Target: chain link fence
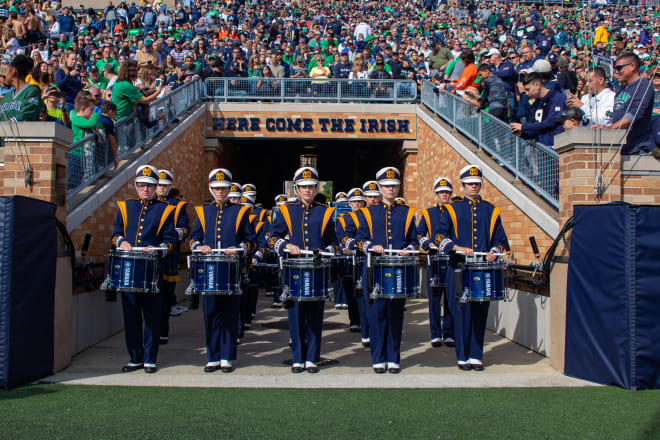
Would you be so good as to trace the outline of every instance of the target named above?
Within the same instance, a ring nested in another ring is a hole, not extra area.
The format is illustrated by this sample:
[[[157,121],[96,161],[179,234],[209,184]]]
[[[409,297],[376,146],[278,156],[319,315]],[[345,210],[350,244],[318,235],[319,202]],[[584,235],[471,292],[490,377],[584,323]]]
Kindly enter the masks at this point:
[[[207,98],[223,102],[315,102],[360,103],[390,103],[395,104],[416,102],[418,95],[418,86],[416,82],[411,80],[397,80],[363,79],[358,80],[330,78],[324,79],[314,79],[262,78],[208,78],[205,82],[205,94]]]
[[[536,191],[553,206],[558,208],[559,155],[553,149],[538,143],[527,141],[511,134],[509,125],[452,94],[437,91],[432,83],[424,80],[421,91],[421,102],[453,127],[497,160],[499,164],[513,173],[516,178],[522,180]]]
[[[68,170],[68,198],[74,197],[83,188],[88,186],[114,166],[115,158],[120,161],[165,129],[168,125],[202,99],[202,80],[196,79],[179,87],[167,95],[156,100],[143,110],[139,110],[115,123],[117,151],[113,151],[104,130],[93,130],[82,139],[72,144],[69,149]]]

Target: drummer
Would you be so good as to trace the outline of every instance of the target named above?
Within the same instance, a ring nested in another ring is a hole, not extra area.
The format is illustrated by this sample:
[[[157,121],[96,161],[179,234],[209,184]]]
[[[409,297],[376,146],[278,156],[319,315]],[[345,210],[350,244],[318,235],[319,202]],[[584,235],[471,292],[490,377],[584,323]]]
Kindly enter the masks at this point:
[[[333,286],[335,302],[335,309],[347,309],[348,307],[347,293],[344,285],[343,272],[345,268],[345,264],[343,262],[338,265],[338,270],[339,278],[333,281]],[[335,196],[335,206],[337,207],[341,205],[346,206],[348,203],[348,199],[345,192],[338,192]],[[344,214],[337,215],[337,220],[335,224],[335,228],[338,239],[341,239],[341,230],[342,228],[340,220]]]
[[[150,252],[161,251],[167,253],[173,251],[178,243],[178,237],[174,227],[173,216],[176,207],[156,199],[156,189],[159,174],[157,169],[149,165],[144,165],[137,168],[135,183],[138,198],[117,202],[119,210],[116,216],[112,237],[112,244],[119,249],[128,250],[138,247]],[[126,343],[130,358],[129,362],[122,368],[122,372],[130,372],[144,368],[145,373],[155,373],[157,369],[156,361],[158,353],[161,324],[162,290],[162,277],[159,281],[159,294],[121,292]]]
[[[359,188],[352,188],[346,195],[351,211],[337,218],[338,219],[336,231],[341,244],[345,247],[347,242],[354,239],[359,223],[357,212],[365,206],[363,191]],[[350,285],[344,284],[344,288],[346,296],[349,319],[349,332],[361,332],[361,320],[360,307],[356,298],[355,284],[356,280],[352,279]],[[368,329],[363,336],[363,344],[368,345]],[[352,255],[352,251],[348,248],[346,254]],[[357,278],[361,275],[354,272]],[[358,296],[362,297],[360,291]]]
[[[209,189],[215,201],[195,207],[198,219],[191,235],[191,250],[208,254],[215,248],[223,248],[227,254],[241,252],[246,254],[255,247],[255,237],[248,218],[250,208],[229,202],[228,197],[231,186],[232,174],[227,169],[219,168],[209,172]],[[219,369],[226,374],[233,371],[232,361],[236,359],[236,348],[241,295],[203,295],[203,303],[205,323],[207,356],[208,361],[203,372],[211,373]]]
[[[179,280],[178,267],[178,263],[180,248],[180,244],[183,240],[187,239],[190,233],[189,222],[189,218],[185,207],[187,203],[178,196],[178,190],[172,190],[174,178],[174,174],[169,170],[161,169],[159,172],[159,178],[156,193],[158,200],[169,204],[176,207],[173,219],[178,237],[178,242],[173,251],[163,259],[163,300],[161,320],[160,345],[168,344],[169,338],[169,315],[176,316],[188,310],[188,307],[182,307],[177,304],[175,291],[176,289],[176,284]]]
[[[439,177],[434,183],[434,192],[438,202],[434,207],[420,210],[420,218],[417,228],[420,247],[426,251],[430,249],[437,250],[446,238],[446,226],[450,221],[448,212],[444,205],[450,202],[453,187],[451,180],[447,177]],[[429,277],[427,277],[427,287],[429,302],[429,321],[431,337],[431,346],[440,347],[444,344],[450,347],[455,346],[453,323],[453,316],[454,310],[449,308],[449,304],[455,305],[454,298],[448,303],[446,288],[442,287],[437,297],[431,291]],[[444,306],[444,317],[441,316],[441,299]]]
[[[318,171],[311,167],[302,167],[295,172],[293,182],[299,200],[279,206],[280,214],[273,220],[268,246],[281,256],[285,254],[285,250],[292,256],[300,255],[300,250],[322,250],[335,253],[339,247],[334,228],[330,223],[334,209],[314,201],[318,188]],[[319,367],[324,301],[296,301],[288,310],[290,337],[293,355],[292,373],[299,373],[306,369],[310,373],[319,373]]]
[[[241,303],[241,324],[239,327],[239,338],[243,338],[243,331],[249,329],[255,315],[258,297],[258,288],[261,277],[261,273],[256,272],[252,267],[245,267],[248,272],[248,279]],[[253,214],[254,206],[254,191],[249,195],[244,192],[240,198],[240,204],[249,208],[250,210],[249,220],[250,226],[253,230],[255,235],[255,243],[258,243],[257,228],[259,224],[258,216]],[[252,262],[252,255],[248,255],[245,262]],[[253,186],[245,185],[242,187],[253,188]],[[255,245],[254,251],[257,250]]]
[[[482,171],[478,165],[468,165],[459,172],[465,195],[461,201],[446,205],[450,220],[448,231],[438,247],[443,253],[460,252],[470,257],[476,252],[488,252],[485,260],[492,262],[498,258],[495,253],[504,251],[507,239],[500,215],[500,210],[481,198],[480,193],[483,181]],[[459,312],[456,305],[454,318],[456,345],[455,349],[459,369],[466,371],[472,370],[483,371],[483,351],[486,322],[488,314],[489,302],[469,302],[461,305]],[[455,292],[454,277],[448,277],[447,292]]]
[[[263,235],[264,239],[263,246],[260,245],[261,253],[256,255],[260,262],[265,257],[267,263],[273,264],[277,262],[277,258],[276,254],[268,249],[268,243],[267,242],[271,235],[272,223],[279,213],[279,206],[286,204],[288,200],[286,194],[278,194],[274,199],[275,205],[267,217],[266,215]],[[282,289],[281,291],[280,274],[278,271],[267,273],[266,283],[267,296],[273,296],[273,302],[270,308],[277,309],[282,307],[281,297]]]
[[[243,195],[247,197],[252,201],[253,205],[251,215],[256,216],[258,222],[264,222],[267,211],[263,209],[259,203],[256,203],[257,197],[257,189],[255,185],[249,183],[242,186],[242,191]]]
[[[383,254],[386,248],[399,249],[402,256],[408,255],[407,251],[414,250],[418,244],[416,227],[414,221],[414,210],[408,206],[396,204],[395,200],[400,190],[400,171],[394,167],[386,167],[377,172],[376,179],[383,197],[383,202],[362,209],[365,221],[361,222],[356,234],[356,247],[364,253]],[[400,372],[400,348],[402,333],[405,299],[386,299],[376,298],[373,303],[367,305],[367,309],[371,342],[372,365],[375,373],[383,373],[387,370],[395,374]],[[365,281],[365,294],[367,290]]]

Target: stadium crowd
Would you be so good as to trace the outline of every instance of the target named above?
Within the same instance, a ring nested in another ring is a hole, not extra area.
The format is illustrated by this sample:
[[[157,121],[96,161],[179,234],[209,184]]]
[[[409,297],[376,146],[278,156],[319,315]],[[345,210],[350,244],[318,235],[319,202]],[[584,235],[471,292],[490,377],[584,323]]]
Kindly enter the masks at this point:
[[[451,92],[509,124],[512,134],[553,146],[554,135],[570,127],[631,128],[622,153],[631,154],[650,151],[660,143],[660,77],[656,59],[660,30],[657,19],[660,9],[634,4],[579,3],[545,4],[514,2],[424,0],[398,1],[206,1],[184,0],[170,8],[160,1],[134,3],[109,1],[105,9],[63,7],[59,2],[1,1],[0,7],[2,65],[0,70],[1,120],[52,120],[71,127],[77,141],[92,130],[103,129],[115,145],[114,122],[135,113],[147,125],[164,115],[149,114],[147,104],[194,79],[228,78],[228,94],[266,97],[280,94],[281,78],[305,78],[310,81],[289,83],[287,93],[308,92],[322,97],[334,91],[330,78],[347,78],[345,93],[367,97],[391,95],[394,85],[383,86],[363,80],[410,79],[420,87],[424,80],[434,83],[436,92]],[[411,83],[400,83],[395,93],[411,93]]]

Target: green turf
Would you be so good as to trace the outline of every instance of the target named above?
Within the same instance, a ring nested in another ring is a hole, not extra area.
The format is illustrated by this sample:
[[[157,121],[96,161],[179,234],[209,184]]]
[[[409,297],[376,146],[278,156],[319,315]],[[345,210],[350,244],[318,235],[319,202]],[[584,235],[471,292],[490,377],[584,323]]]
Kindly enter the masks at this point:
[[[174,438],[179,439],[357,439],[546,439],[660,439],[660,391],[631,392],[616,388],[467,389],[345,390],[329,389],[307,390],[275,389],[224,389],[36,385],[0,392],[0,439],[38,438],[47,440],[59,438],[112,439]]]

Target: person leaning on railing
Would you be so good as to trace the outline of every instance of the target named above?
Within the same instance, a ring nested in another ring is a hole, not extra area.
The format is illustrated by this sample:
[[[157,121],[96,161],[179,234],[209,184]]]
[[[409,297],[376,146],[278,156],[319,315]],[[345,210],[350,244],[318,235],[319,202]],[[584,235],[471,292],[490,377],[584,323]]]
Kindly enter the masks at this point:
[[[138,68],[137,61],[131,60],[126,60],[120,67],[117,81],[113,87],[112,96],[112,101],[117,107],[117,113],[116,118],[119,120],[133,113],[135,104],[148,104],[156,99],[162,90],[162,84],[152,89],[150,94],[146,96],[139,92],[133,84],[137,78]]]

